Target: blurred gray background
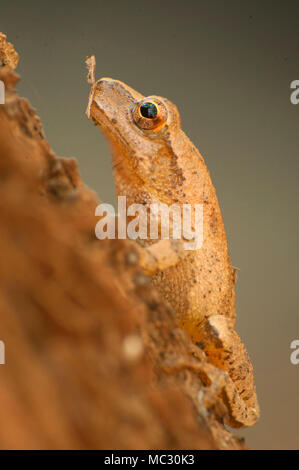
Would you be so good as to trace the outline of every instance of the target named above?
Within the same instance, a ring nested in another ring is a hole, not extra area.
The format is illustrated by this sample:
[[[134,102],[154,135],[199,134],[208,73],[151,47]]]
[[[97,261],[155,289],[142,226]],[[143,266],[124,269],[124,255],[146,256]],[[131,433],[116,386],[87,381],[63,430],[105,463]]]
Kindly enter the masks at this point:
[[[89,0],[79,1],[53,0],[49,2],[15,0],[0,4],[0,27],[22,56],[18,70],[22,78],[17,90],[30,100],[40,115],[48,140],[58,155],[77,157],[84,182],[97,192],[102,201],[115,203],[112,172],[108,148],[100,132],[85,117],[88,92],[84,62],[86,55],[95,54],[97,61],[97,77],[106,76],[121,79],[145,95],[156,94],[167,97],[177,104],[181,114],[183,128],[204,156],[216,188],[222,210],[228,238],[232,263],[240,268],[237,286],[237,328],[247,347],[253,362],[262,415],[258,425],[243,432],[250,447],[276,449],[299,448],[299,367],[290,363],[290,342],[299,338],[298,303],[298,177],[299,107],[290,103],[290,82],[299,78],[299,3],[294,1],[187,1],[164,0],[138,1]]]

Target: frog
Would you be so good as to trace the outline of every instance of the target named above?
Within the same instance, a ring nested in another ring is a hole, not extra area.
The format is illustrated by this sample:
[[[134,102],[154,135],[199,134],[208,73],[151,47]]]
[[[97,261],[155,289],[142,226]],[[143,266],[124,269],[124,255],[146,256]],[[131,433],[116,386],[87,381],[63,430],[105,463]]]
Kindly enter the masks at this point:
[[[161,237],[154,239],[136,240],[140,257],[140,263],[163,299],[169,303],[175,312],[178,326],[187,333],[193,343],[203,350],[209,362],[226,374],[227,380],[221,395],[228,411],[226,421],[228,425],[238,428],[255,424],[260,415],[254,379],[253,367],[246,349],[235,328],[235,293],[236,269],[231,265],[223,219],[215,189],[204,158],[182,129],[179,110],[170,100],[155,94],[145,96],[121,81],[107,77],[95,81],[95,56],[87,58],[88,81],[91,86],[86,113],[102,131],[108,142],[111,153],[116,195],[125,196],[128,204],[142,204],[148,211],[153,204],[190,206],[192,211],[199,205],[203,208],[203,239],[200,248],[185,250],[183,240],[166,239]]]

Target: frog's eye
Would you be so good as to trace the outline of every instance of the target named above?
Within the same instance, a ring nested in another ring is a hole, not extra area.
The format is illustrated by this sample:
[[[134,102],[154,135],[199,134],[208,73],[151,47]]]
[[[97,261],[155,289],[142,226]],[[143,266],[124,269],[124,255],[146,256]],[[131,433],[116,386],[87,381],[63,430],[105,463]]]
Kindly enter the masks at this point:
[[[133,119],[137,126],[143,130],[154,131],[156,132],[162,129],[167,119],[167,109],[163,103],[156,99],[147,98],[135,104],[133,111]]]
[[[141,104],[139,108],[140,115],[145,118],[151,119],[155,119],[156,118],[158,114],[158,110],[157,105],[153,102],[145,102]]]

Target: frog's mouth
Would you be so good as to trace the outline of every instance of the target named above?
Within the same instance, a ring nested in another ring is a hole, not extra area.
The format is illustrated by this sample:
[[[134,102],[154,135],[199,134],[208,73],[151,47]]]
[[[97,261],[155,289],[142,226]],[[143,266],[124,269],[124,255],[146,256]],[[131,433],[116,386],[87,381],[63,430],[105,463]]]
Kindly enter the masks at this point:
[[[91,105],[90,113],[93,121],[95,125],[99,126],[106,137],[107,137],[109,144],[112,144],[118,142],[119,144],[123,144],[124,148],[128,144],[124,138],[123,134],[118,127],[113,124],[114,118],[112,118],[112,122],[107,116],[105,112],[98,104],[95,99]]]

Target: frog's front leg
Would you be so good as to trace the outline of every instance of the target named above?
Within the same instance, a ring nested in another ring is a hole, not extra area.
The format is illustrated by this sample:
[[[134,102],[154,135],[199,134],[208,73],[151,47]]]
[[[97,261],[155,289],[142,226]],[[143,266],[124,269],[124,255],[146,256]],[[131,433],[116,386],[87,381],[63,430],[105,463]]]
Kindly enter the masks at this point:
[[[259,409],[254,382],[253,368],[247,352],[239,336],[234,329],[231,320],[221,315],[213,315],[208,318],[198,329],[195,333],[191,335],[193,341],[201,347],[205,352],[210,362],[219,368],[227,372],[228,376],[228,380],[222,391],[222,397],[229,411],[229,415],[226,421],[230,426],[235,427],[250,426],[254,424],[259,417]]]

